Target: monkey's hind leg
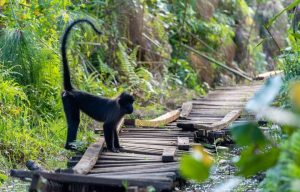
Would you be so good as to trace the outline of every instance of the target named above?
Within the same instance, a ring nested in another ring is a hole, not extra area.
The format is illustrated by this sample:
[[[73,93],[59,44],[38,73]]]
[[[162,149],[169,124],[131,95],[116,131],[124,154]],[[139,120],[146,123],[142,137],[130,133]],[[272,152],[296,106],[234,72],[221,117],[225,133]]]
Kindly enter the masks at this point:
[[[72,150],[77,150],[70,144],[76,140],[78,128],[80,121],[80,111],[72,95],[70,95],[66,92],[65,91],[62,95],[62,98],[64,109],[65,114],[68,126],[67,137],[66,143],[65,145],[65,149]]]

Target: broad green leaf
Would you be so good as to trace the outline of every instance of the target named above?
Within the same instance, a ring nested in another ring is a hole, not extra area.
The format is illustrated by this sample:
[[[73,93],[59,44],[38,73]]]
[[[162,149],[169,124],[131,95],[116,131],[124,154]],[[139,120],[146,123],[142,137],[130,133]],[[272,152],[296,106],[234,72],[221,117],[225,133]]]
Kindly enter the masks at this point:
[[[280,76],[276,76],[276,77],[271,78],[270,77],[266,83],[259,91],[255,93],[254,97],[247,103],[246,108],[246,109],[250,111],[256,112],[258,113],[262,108],[266,107],[272,103],[276,97],[279,92],[283,82],[282,83],[282,79]]]
[[[276,163],[278,159],[280,151],[278,148],[273,148],[266,152],[258,151],[257,150],[254,146],[254,145],[249,147],[243,151],[239,160],[236,164],[239,169],[239,175],[241,175],[247,177],[253,176],[259,172],[264,171],[271,167],[273,167]]]
[[[292,36],[296,39],[300,39],[300,34],[298,33],[291,33]]]
[[[266,144],[268,142],[267,141],[261,130],[259,128],[258,124],[253,122],[245,122],[247,123],[243,123],[237,124],[231,127],[231,134],[233,138],[233,139],[237,144],[241,146],[245,146],[253,144],[258,146],[262,146]]]
[[[191,155],[183,155],[180,162],[180,172],[182,176],[188,179],[191,179],[196,181],[201,182],[207,179],[209,176],[210,169],[212,165],[213,161],[209,154],[203,150],[203,148],[199,146],[195,147]]]
[[[288,11],[292,9],[297,6],[300,2],[300,0],[294,0],[294,2],[289,5],[284,9],[272,18],[271,18],[267,24],[265,25],[267,29],[268,28],[278,19],[276,18],[278,18],[286,11]]]

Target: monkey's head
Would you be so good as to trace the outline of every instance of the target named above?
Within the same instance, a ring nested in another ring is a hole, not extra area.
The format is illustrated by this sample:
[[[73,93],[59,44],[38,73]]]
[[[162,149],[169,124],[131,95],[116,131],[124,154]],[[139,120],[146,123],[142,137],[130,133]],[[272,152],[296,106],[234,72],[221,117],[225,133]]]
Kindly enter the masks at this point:
[[[126,114],[130,114],[133,113],[133,104],[134,100],[133,96],[125,92],[123,92],[119,95],[118,100],[118,102],[122,111]]]

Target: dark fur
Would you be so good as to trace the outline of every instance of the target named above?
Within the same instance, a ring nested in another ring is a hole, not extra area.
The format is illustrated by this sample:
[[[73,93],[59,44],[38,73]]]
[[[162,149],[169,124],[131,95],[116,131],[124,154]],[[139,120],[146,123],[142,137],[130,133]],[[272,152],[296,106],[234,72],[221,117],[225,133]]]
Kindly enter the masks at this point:
[[[97,121],[104,122],[103,129],[104,127],[104,135],[106,143],[108,149],[112,151],[117,152],[120,147],[119,141],[116,128],[119,122],[125,114],[131,114],[133,111],[133,104],[134,100],[133,96],[125,92],[121,94],[115,99],[109,99],[93,95],[83,91],[75,90],[72,85],[70,79],[70,75],[66,51],[66,47],[68,36],[73,26],[81,22],[85,22],[92,26],[92,27],[97,34],[102,34],[94,25],[91,21],[85,19],[81,19],[75,21],[68,26],[63,36],[61,49],[63,66],[63,80],[64,90],[62,94],[62,99],[65,113],[68,125],[67,141],[65,147],[67,149],[73,149],[71,143],[75,141],[76,139],[78,128],[80,121],[80,110],[86,114]]]

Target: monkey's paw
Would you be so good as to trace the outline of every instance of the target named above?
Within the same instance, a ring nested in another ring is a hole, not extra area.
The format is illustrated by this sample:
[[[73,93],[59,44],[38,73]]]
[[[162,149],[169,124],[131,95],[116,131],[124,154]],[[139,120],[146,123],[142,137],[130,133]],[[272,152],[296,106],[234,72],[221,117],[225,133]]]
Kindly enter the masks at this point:
[[[115,148],[108,148],[107,150],[114,153],[119,153],[121,151],[119,149]]]

